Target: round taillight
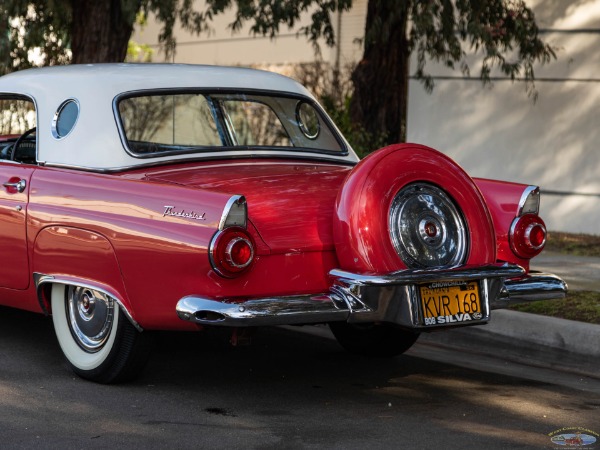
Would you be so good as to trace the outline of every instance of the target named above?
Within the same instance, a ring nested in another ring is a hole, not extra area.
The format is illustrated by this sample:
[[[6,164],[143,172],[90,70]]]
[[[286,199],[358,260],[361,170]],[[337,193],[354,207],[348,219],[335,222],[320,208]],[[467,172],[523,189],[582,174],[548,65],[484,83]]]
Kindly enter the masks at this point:
[[[211,264],[214,270],[220,275],[227,278],[232,278],[240,274],[250,267],[253,261],[255,252],[253,241],[245,229],[238,227],[231,227],[217,232],[213,238],[210,247],[209,252]]]
[[[510,236],[510,241],[512,249],[516,255],[522,258],[529,259],[539,254],[543,249],[546,241],[547,233],[545,225],[542,219],[535,214],[526,214],[516,218],[511,227]]]
[[[545,244],[546,238],[546,230],[541,224],[537,223],[529,226],[526,232],[526,237],[529,241],[532,247],[537,249]]]
[[[241,237],[237,237],[228,242],[225,251],[225,258],[230,265],[237,268],[245,268],[251,263],[253,256],[253,248],[250,241]]]

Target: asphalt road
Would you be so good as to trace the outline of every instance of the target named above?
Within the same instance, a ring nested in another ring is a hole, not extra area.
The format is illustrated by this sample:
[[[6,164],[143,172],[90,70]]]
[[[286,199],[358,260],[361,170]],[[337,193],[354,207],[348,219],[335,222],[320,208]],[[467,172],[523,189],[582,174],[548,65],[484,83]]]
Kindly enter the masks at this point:
[[[0,308],[0,448],[157,448],[298,449],[309,448],[344,449],[469,449],[554,448],[548,434],[561,428],[576,426],[600,432],[600,379],[534,367],[495,358],[493,348],[488,356],[441,347],[428,337],[403,356],[388,360],[374,360],[349,356],[319,330],[316,335],[281,328],[261,330],[250,347],[231,348],[220,335],[165,333],[158,336],[156,349],[142,378],[128,385],[104,386],[82,381],[67,370],[54,337],[51,321],[39,315]]]

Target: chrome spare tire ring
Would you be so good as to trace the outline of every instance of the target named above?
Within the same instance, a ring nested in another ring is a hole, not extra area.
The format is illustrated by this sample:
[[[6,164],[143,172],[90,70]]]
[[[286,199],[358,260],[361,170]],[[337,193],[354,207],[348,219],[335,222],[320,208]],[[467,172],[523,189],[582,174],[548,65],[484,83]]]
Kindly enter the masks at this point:
[[[75,286],[70,286],[65,290],[66,300],[65,305],[69,328],[72,335],[77,344],[85,351],[89,353],[94,353],[99,351],[106,343],[110,335],[114,321],[115,307],[115,303],[113,299],[104,293],[85,287]]]

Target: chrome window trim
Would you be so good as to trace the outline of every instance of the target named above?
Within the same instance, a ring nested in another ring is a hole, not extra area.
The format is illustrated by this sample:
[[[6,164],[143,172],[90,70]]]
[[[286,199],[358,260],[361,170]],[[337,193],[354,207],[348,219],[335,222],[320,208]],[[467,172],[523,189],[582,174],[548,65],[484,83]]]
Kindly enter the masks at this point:
[[[69,98],[61,103],[57,109],[52,120],[51,125],[51,133],[54,139],[61,140],[65,138],[70,135],[75,128],[78,122],[79,118],[81,114],[81,106],[79,101],[75,98]],[[58,132],[57,128],[59,116],[66,106],[71,103],[74,103],[77,107],[77,115],[75,121],[70,129],[66,134],[61,136]]]
[[[311,135],[306,125],[301,118],[300,113],[300,108],[305,104],[310,106],[314,108],[313,104],[303,101],[298,101],[295,110],[296,119],[299,128],[305,137],[310,140],[316,140],[320,134],[321,128],[319,113],[315,108],[315,112],[317,115],[318,122],[317,123],[317,129],[316,133],[312,134]]]

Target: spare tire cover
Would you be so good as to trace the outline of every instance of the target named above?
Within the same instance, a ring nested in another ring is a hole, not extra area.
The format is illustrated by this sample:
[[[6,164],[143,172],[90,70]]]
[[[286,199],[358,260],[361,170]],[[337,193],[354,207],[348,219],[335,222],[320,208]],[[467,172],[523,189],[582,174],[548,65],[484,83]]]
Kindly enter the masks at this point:
[[[419,182],[429,183],[442,189],[454,201],[467,223],[467,253],[465,264],[478,265],[493,263],[496,259],[495,236],[491,217],[481,192],[466,172],[457,164],[445,155],[431,148],[415,144],[397,144],[378,150],[360,162],[347,177],[337,197],[333,225],[336,250],[341,269],[358,273],[380,274],[408,268],[395,249],[391,239],[388,225],[391,205],[397,193],[408,184]]]

